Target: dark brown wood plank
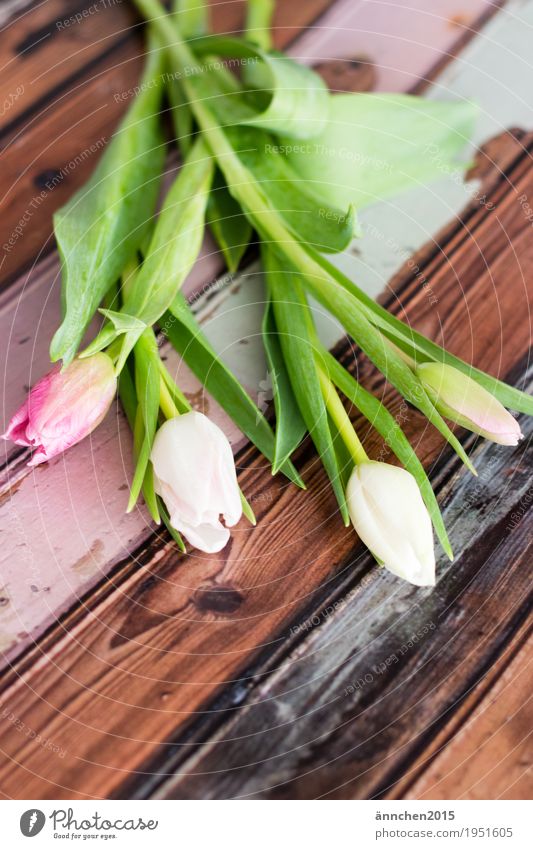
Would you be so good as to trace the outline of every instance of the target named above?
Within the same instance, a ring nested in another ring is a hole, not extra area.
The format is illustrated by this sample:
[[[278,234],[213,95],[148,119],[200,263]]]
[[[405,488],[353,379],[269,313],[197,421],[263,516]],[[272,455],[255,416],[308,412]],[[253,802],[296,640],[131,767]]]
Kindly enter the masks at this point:
[[[531,796],[532,782],[531,769],[533,749],[531,738],[531,668],[533,661],[533,642],[531,623],[526,623],[517,632],[497,661],[478,684],[468,693],[439,733],[433,737],[428,748],[387,795],[393,798],[438,799],[464,798],[471,799],[501,798],[528,800]]]
[[[257,679],[244,671],[262,656],[272,659],[280,645],[284,654],[292,625],[306,623],[304,609],[317,610],[314,596],[338,595],[339,581],[353,590],[353,608],[343,604],[343,620],[327,616],[327,625],[349,636],[343,646],[348,661],[358,640],[376,640],[375,657],[383,659],[393,628],[396,642],[431,616],[443,612],[442,638],[455,634],[464,608],[454,597],[458,592],[483,603],[483,613],[475,623],[491,645],[486,658],[500,651],[523,617],[521,594],[529,587],[525,566],[527,521],[514,533],[505,533],[507,517],[529,483],[522,459],[526,445],[514,454],[482,443],[476,450],[481,467],[492,471],[470,510],[464,510],[477,485],[462,471],[452,488],[441,486],[452,531],[463,557],[454,567],[441,566],[441,583],[432,595],[401,584],[372,566],[350,530],[341,528],[331,494],[315,454],[307,443],[299,457],[310,492],[301,493],[273,478],[249,448],[238,457],[242,488],[250,495],[260,520],[257,530],[238,529],[229,548],[216,557],[180,557],[172,545],[139,551],[138,557],[116,568],[109,581],[64,619],[6,675],[2,707],[68,755],[52,757],[44,747],[13,733],[11,723],[0,726],[0,745],[8,759],[0,771],[0,786],[7,795],[59,797],[120,794],[127,773],[161,772],[161,763],[151,761],[159,744],[162,756],[187,747],[188,737],[175,737],[197,714],[224,712],[228,706],[212,700],[220,692],[237,705]],[[465,217],[474,237],[461,242],[459,222],[438,238],[442,255],[451,257],[431,274],[440,299],[429,316],[424,287],[410,294],[409,315],[414,324],[435,322],[458,353],[468,357],[472,350],[472,329],[457,317],[458,278],[477,327],[492,326],[492,344],[476,352],[476,364],[502,375],[521,363],[530,338],[524,320],[533,292],[523,287],[523,275],[533,268],[533,251],[528,224],[517,201],[521,193],[533,192],[533,176],[519,157],[492,188],[496,213],[477,203]],[[403,423],[427,467],[440,460],[437,468],[446,482],[458,469],[437,436],[427,430],[419,414],[407,410],[363,361],[359,375],[403,417]],[[509,621],[496,620],[490,591],[497,577],[508,601]],[[373,457],[384,448],[363,422],[357,425]],[[322,697],[311,669],[301,667],[302,682],[314,683],[308,713]],[[396,733],[382,732],[380,750],[395,746]],[[479,274],[477,256],[492,253],[493,263]],[[488,557],[495,533],[503,538],[498,557]],[[398,304],[403,302],[402,286],[412,285],[411,271],[397,284]],[[378,769],[368,786],[381,787],[389,776]],[[198,792],[202,785],[193,782],[167,792]],[[284,756],[284,775],[294,781],[293,760]],[[432,638],[422,648],[431,658],[437,649]],[[426,699],[427,723],[436,719],[430,701]],[[318,763],[329,753],[329,742],[317,751]],[[279,672],[291,680],[292,659]],[[421,660],[417,652],[408,654],[407,663],[415,665]],[[459,674],[453,687],[461,691],[466,677]],[[339,683],[324,679],[324,695]],[[473,658],[466,678],[480,671]],[[262,770],[254,770],[254,786],[264,778]],[[489,563],[482,569],[478,559],[485,551]],[[354,706],[345,698],[343,708],[350,716]],[[500,350],[501,327],[506,328],[504,349]],[[314,795],[317,785],[296,791]],[[488,291],[497,293],[497,313]],[[414,604],[414,614],[407,623],[404,616]],[[215,744],[205,753],[208,760],[218,748]],[[207,793],[215,794],[214,783],[204,785]],[[324,724],[329,712],[325,705],[320,715]],[[272,746],[278,738],[272,729]]]
[[[127,100],[116,100],[115,95],[127,91],[138,77],[142,62],[135,46],[128,43],[118,47],[92,71],[90,80],[82,80],[66,91],[26,129],[13,135],[0,154],[0,197],[3,212],[2,227],[2,263],[0,271],[0,285],[8,285],[29,263],[38,260],[53,248],[52,215],[88,179],[123,113],[127,107]]]
[[[26,131],[28,119],[38,120],[43,110],[50,107],[55,97],[75,83],[76,78],[94,62],[132,36],[131,30],[137,23],[137,17],[131,2],[118,2],[102,3],[86,0],[48,0],[35,4],[32,10],[1,29],[0,36],[0,54],[3,60],[0,81],[0,103],[5,105],[1,118],[1,134],[4,139],[13,130]]]

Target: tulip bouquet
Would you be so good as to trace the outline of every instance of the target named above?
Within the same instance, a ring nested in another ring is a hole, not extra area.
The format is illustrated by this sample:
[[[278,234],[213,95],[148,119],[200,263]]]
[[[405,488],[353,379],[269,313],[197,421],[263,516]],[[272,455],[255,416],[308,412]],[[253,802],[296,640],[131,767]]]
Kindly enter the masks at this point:
[[[209,35],[205,4],[196,0],[176,0],[170,13],[156,0],[134,0],[148,23],[148,58],[137,95],[88,184],[55,216],[55,231],[63,268],[63,320],[51,343],[51,360],[63,364],[36,385],[4,436],[36,449],[30,464],[43,462],[83,438],[99,423],[117,388],[132,430],[136,463],[128,508],[132,510],[141,492],[155,522],[164,521],[181,548],[184,540],[206,552],[220,551],[243,512],[253,524],[255,518],[239,487],[227,437],[205,416],[193,410],[161,360],[155,328],[167,338],[207,389],[272,465],[299,487],[304,485],[290,458],[305,435],[310,434],[330,480],[344,523],[352,523],[379,563],[417,586],[435,582],[433,528],[450,559],[452,552],[435,496],[422,466],[395,417],[320,343],[309,298],[333,315],[391,385],[435,426],[472,472],[472,464],[445,418],[503,445],[515,445],[522,434],[508,408],[533,414],[533,399],[460,360],[395,317],[370,298],[326,257],[344,250],[358,233],[355,208],[437,176],[452,165],[470,132],[475,113],[471,104],[428,101],[406,95],[330,94],[319,75],[270,48],[271,0],[249,0],[246,32],[242,38]],[[204,336],[180,290],[198,255],[208,225],[231,271],[237,269],[252,238],[258,246],[266,283],[263,341],[273,387],[275,430]],[[372,423],[404,468],[369,459],[345,410],[342,395]],[[166,95],[183,164],[156,214],[166,143],[160,114]],[[80,352],[84,336],[97,310],[105,319],[96,337]]]

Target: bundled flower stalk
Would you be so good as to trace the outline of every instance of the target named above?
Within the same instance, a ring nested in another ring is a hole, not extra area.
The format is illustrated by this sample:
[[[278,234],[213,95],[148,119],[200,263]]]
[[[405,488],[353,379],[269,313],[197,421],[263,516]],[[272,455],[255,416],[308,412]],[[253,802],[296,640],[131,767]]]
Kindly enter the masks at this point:
[[[332,264],[326,255],[342,252],[359,233],[355,209],[400,190],[437,177],[455,158],[468,137],[476,112],[470,103],[437,103],[405,95],[330,94],[318,74],[270,48],[271,0],[250,0],[244,38],[208,35],[206,6],[198,0],[177,0],[169,14],[157,0],[134,0],[148,22],[148,59],[139,92],[88,184],[55,217],[55,232],[63,264],[63,320],[51,343],[51,358],[64,364],[37,384],[4,436],[35,449],[31,465],[45,461],[86,436],[98,424],[112,400],[116,383],[132,431],[136,464],[128,508],[132,510],[141,492],[155,522],[163,520],[182,549],[183,539],[207,553],[222,549],[243,512],[253,524],[254,516],[239,488],[227,437],[204,415],[193,411],[160,358],[154,327],[159,327],[199,379],[270,463],[297,486],[305,486],[290,458],[306,434],[310,434],[330,480],[344,523],[353,525],[378,562],[399,577],[421,586],[435,584],[434,530],[450,559],[453,553],[429,479],[396,419],[320,344],[309,303],[310,295],[336,319],[388,381],[434,425],[472,472],[473,466],[446,419],[503,445],[516,445],[522,433],[508,409],[533,414],[532,398],[465,363],[388,313]],[[262,330],[266,356],[274,387],[275,431],[202,334],[180,289],[198,254],[207,224],[232,272],[237,268],[255,232],[266,281],[266,305]],[[165,95],[170,105],[183,165],[155,215],[166,146],[160,115]],[[342,395],[376,428],[404,468],[374,461],[366,453],[345,410]],[[105,318],[102,329],[85,350],[78,350],[97,309]],[[227,60],[238,60],[241,73],[232,73]],[[342,149],[353,156],[330,155]]]

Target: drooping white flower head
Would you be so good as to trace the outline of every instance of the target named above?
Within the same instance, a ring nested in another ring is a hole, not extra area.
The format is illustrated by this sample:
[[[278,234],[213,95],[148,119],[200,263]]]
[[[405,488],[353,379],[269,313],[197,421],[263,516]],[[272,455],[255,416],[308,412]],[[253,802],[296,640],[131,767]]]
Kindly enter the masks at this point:
[[[469,376],[449,365],[435,362],[427,362],[417,366],[416,373],[441,414],[462,426],[498,444],[515,446],[522,437],[519,424],[498,400]]]
[[[229,529],[238,522],[242,514],[242,508],[231,446],[223,432],[203,414],[193,411],[166,421],[156,433],[151,455],[154,472],[155,489],[166,504],[172,526],[178,531],[195,547],[207,553],[214,553],[221,550],[227,543],[230,537]],[[219,519],[224,516],[224,525]]]
[[[429,586],[435,584],[435,560],[431,520],[423,501],[417,483],[411,474],[404,469],[381,462],[367,461],[355,467],[347,486],[347,501],[351,519],[359,536],[376,558],[392,573],[418,586]]]

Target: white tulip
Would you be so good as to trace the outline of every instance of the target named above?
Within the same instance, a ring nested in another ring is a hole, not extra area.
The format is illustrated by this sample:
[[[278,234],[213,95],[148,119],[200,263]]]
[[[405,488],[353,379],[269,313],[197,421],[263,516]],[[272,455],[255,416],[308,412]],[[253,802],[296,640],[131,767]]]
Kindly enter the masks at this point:
[[[349,480],[346,493],[349,512],[357,533],[376,558],[392,573],[418,586],[429,586],[435,584],[435,561],[431,520],[423,501],[417,483],[411,474],[404,469],[380,462],[368,461],[356,466]]]
[[[242,514],[242,507],[231,446],[224,433],[203,414],[192,411],[165,422],[156,434],[150,458],[154,468],[154,483],[156,492],[161,496],[167,508],[172,526],[179,532],[195,547],[207,553],[216,553],[226,545],[230,537],[229,528],[238,522]],[[225,524],[219,520],[223,515]]]

